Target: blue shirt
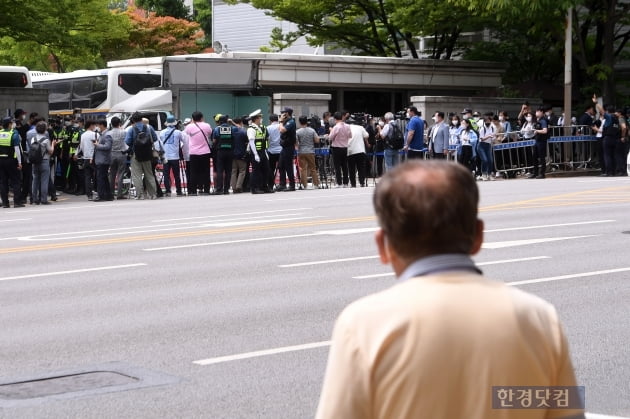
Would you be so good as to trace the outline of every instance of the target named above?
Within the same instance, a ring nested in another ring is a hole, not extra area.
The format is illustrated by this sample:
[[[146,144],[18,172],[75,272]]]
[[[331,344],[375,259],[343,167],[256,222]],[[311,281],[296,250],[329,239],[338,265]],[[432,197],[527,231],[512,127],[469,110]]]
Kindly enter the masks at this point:
[[[272,154],[279,154],[282,150],[280,143],[280,137],[279,124],[273,123],[266,127],[269,138],[268,152]]]
[[[125,139],[126,144],[133,149],[134,144],[136,136],[136,131],[132,128],[135,127],[140,131],[144,130],[145,125],[140,121],[133,126],[127,128]],[[151,125],[146,126],[147,130],[146,132],[150,135],[153,141],[154,142],[158,140],[157,134]]]
[[[164,153],[164,157],[168,160],[179,160],[180,156],[179,152],[182,139],[182,133],[173,126],[169,126],[164,130],[160,133],[161,141],[163,145]]]
[[[407,132],[414,131],[414,133],[411,141],[408,145],[409,149],[419,151],[424,148],[424,122],[421,118],[417,116],[413,116],[410,120],[407,126]],[[405,143],[407,139],[407,135],[405,135]]]

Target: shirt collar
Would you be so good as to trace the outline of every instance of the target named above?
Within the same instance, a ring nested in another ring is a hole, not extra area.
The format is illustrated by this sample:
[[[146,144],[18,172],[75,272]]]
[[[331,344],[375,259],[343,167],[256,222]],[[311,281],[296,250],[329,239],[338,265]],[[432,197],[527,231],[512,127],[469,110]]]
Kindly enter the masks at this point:
[[[470,256],[463,254],[440,254],[426,257],[418,260],[409,265],[399,277],[400,282],[419,276],[424,276],[435,273],[450,271],[466,271],[479,274],[482,274],[482,271],[476,267]]]

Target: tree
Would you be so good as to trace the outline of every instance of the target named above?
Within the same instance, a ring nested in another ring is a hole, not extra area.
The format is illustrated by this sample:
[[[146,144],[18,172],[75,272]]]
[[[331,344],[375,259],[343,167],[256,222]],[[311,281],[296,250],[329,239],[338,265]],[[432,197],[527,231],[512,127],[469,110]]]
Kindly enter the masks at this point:
[[[5,57],[10,54],[11,59],[7,61],[17,64],[27,64],[33,69],[53,71],[66,71],[78,68],[95,68],[99,63],[100,50],[103,43],[126,39],[127,35],[125,16],[110,13],[108,9],[108,0],[85,0],[78,2],[67,0],[34,0],[27,2],[19,2],[15,0],[7,0],[3,6],[12,12],[0,14],[0,31],[10,35],[2,39],[3,50],[1,54]]]
[[[171,17],[157,17],[152,11],[146,16],[133,8],[124,13],[130,18],[131,26],[128,46],[124,55],[128,57],[145,57],[169,55],[177,55],[202,52],[204,45],[200,42],[205,36],[198,23]]]
[[[284,39],[296,39],[305,34],[309,44],[315,46],[327,44],[331,46],[370,56],[402,56],[405,46],[413,57],[418,57],[413,36],[399,29],[389,16],[395,11],[393,4],[390,0],[317,0],[310,1],[295,0],[244,0],[243,2],[251,3],[255,8],[268,10],[270,15],[283,20],[295,23],[299,30],[284,35]],[[234,3],[239,0],[230,0]]]
[[[212,11],[211,2],[207,0],[194,0],[194,10],[193,17],[195,21],[199,24],[205,35],[204,41],[203,43],[205,47],[211,45],[212,41],[211,37],[212,33]]]
[[[185,19],[190,20],[190,12],[189,7],[185,6],[183,0],[136,0],[136,6],[149,12],[153,12],[157,16],[163,17],[168,16],[180,19]]]

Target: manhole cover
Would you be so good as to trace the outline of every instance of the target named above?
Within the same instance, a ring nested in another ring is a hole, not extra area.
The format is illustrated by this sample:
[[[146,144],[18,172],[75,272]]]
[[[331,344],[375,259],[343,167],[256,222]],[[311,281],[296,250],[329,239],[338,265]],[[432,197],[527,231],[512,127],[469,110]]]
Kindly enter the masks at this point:
[[[24,407],[52,400],[63,400],[100,394],[125,391],[149,387],[173,384],[178,382],[179,378],[162,373],[127,364],[123,362],[111,362],[102,364],[30,376],[15,377],[11,379],[5,378],[0,384],[0,412],[4,408]]]
[[[120,386],[134,383],[138,381],[137,378],[109,371],[98,371],[62,376],[56,376],[40,379],[0,385],[0,399],[11,400],[20,400],[88,390],[101,389],[105,387]]]

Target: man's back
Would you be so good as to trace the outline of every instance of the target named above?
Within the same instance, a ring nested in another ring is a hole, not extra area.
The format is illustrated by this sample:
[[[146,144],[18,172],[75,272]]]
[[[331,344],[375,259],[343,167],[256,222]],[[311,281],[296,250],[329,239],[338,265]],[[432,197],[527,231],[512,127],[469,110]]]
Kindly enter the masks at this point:
[[[338,319],[333,336],[333,345],[318,414],[318,418],[416,418],[429,417],[433,419],[544,418],[567,417],[572,411],[492,409],[492,386],[531,386],[576,385],[565,339],[554,308],[539,298],[472,273],[460,272],[446,272],[437,274],[410,279],[380,293],[366,297],[348,306]],[[333,346],[343,340],[344,345]],[[346,392],[348,398],[338,396]]]

